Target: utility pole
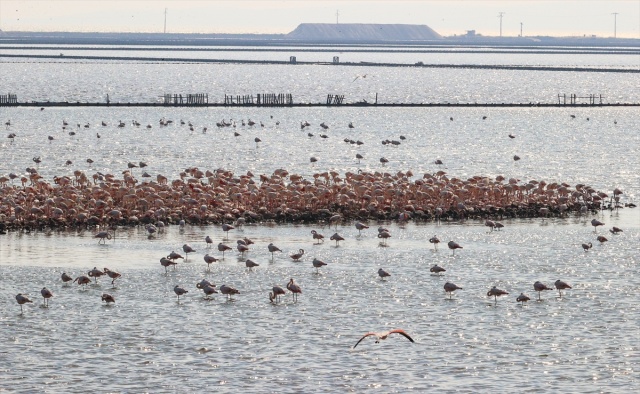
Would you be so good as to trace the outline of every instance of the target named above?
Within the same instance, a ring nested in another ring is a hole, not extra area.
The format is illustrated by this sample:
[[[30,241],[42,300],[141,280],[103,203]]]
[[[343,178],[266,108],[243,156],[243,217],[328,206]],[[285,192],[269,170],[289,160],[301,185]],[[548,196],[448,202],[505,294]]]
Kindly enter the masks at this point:
[[[336,10],[336,24],[339,24],[339,10]]]
[[[524,23],[520,22],[520,37],[523,37],[523,24]]]
[[[164,32],[166,35],[166,26],[167,12],[167,8],[165,8],[164,17]]]
[[[500,37],[502,37],[502,22],[503,14],[504,16],[505,12],[499,12],[498,18],[499,16],[500,20]]]
[[[611,14],[614,15],[614,38],[616,38],[617,34],[617,16],[618,14],[619,13],[615,12]]]

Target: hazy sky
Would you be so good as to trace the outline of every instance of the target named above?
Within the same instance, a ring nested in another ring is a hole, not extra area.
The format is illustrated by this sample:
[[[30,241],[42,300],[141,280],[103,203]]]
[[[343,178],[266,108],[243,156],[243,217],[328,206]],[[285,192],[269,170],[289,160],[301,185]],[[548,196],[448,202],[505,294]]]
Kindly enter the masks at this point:
[[[461,34],[474,28],[480,34],[498,36],[500,27],[499,12],[503,12],[503,36],[517,36],[522,22],[524,35],[583,35],[614,36],[614,13],[617,13],[617,37],[640,38],[640,0],[371,0],[235,0],[231,1],[215,0],[0,0],[0,29],[7,31],[33,30],[38,31],[82,31],[163,32],[165,9],[167,9],[167,32],[256,33],[288,33],[300,23],[335,23],[339,11],[339,23],[392,23],[425,24],[444,35]]]

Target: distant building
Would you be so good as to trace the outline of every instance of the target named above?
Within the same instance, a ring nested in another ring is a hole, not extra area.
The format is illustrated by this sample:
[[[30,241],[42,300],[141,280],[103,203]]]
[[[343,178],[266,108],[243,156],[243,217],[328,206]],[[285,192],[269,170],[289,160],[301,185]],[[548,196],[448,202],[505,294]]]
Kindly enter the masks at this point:
[[[476,31],[474,30],[467,30],[465,36],[468,37],[475,37],[476,35]]]

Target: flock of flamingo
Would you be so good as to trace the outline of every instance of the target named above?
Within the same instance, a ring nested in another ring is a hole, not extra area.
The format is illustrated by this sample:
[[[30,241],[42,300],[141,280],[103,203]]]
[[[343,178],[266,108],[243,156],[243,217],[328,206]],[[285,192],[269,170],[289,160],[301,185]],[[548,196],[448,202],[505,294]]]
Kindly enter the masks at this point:
[[[88,175],[80,169],[53,177],[53,182],[45,181],[36,168],[27,168],[25,174],[0,176],[0,232],[44,230],[54,228],[105,228],[95,235],[103,244],[119,226],[144,226],[151,237],[168,224],[221,224],[225,235],[239,225],[269,221],[337,224],[345,220],[354,221],[359,233],[369,227],[362,222],[369,220],[396,220],[401,223],[411,220],[450,220],[483,219],[492,232],[504,226],[495,219],[519,217],[566,217],[570,211],[583,216],[604,209],[634,208],[635,204],[621,202],[622,190],[615,188],[612,193],[605,193],[585,184],[549,183],[543,180],[522,181],[515,178],[475,176],[465,179],[451,177],[441,170],[415,177],[412,171],[392,173],[381,171],[340,172],[335,171],[317,172],[309,179],[281,168],[270,174],[255,175],[249,171],[239,175],[225,169],[203,170],[196,167],[187,168],[171,181],[165,175],[157,174],[154,181],[145,170],[137,179],[133,171],[149,166],[144,162],[129,162],[120,179],[114,174],[95,173]],[[107,269],[94,268],[86,274],[73,279],[64,272],[61,280],[85,286],[103,275],[110,276],[113,286],[121,274]],[[240,292],[231,286],[221,285],[217,290],[214,284],[204,280],[196,286],[208,297],[219,292],[229,297]],[[183,258],[179,253],[173,252],[160,260],[165,272]],[[360,340],[371,335],[382,341],[391,333],[398,333],[413,341],[403,330],[393,330],[385,333],[367,333]],[[236,248],[243,258],[253,241],[247,238],[237,241]],[[286,290],[275,285],[269,295],[270,302],[278,303]],[[296,300],[302,289],[292,278],[285,287]],[[497,297],[509,293],[493,286],[486,294],[497,302]],[[380,227],[377,236],[385,246],[391,235],[388,230]],[[443,288],[449,296],[461,287],[447,281]],[[26,294],[18,294],[15,299],[20,306],[32,302]],[[46,306],[53,293],[46,287],[40,291]],[[560,292],[572,286],[558,279],[554,287]],[[539,281],[532,286],[537,293],[551,289]],[[174,291],[178,299],[189,291],[176,284]],[[298,262],[305,253],[302,248],[289,256]],[[313,230],[313,242],[324,243],[324,236]],[[311,263],[317,271],[327,264],[315,258]],[[116,301],[112,295],[105,293],[100,299],[108,304]],[[223,254],[233,248],[221,242],[217,249]],[[329,239],[337,244],[345,239],[336,232]],[[207,253],[203,259],[209,265],[219,260]],[[523,304],[531,299],[522,292],[516,299]],[[236,127],[235,122],[222,121],[217,127]],[[447,245],[453,251],[463,247],[451,240]],[[249,271],[259,265],[246,258],[246,266]],[[430,271],[438,275],[447,270],[436,265]],[[382,280],[391,275],[380,267],[378,274]],[[282,251],[271,243],[267,249],[272,254]],[[185,255],[196,251],[186,243],[183,248]],[[162,127],[174,123],[163,118],[159,121]],[[383,144],[400,145],[399,141],[384,140]],[[604,224],[593,218],[592,225],[596,228]],[[586,253],[592,246],[590,242],[582,245]],[[601,234],[596,240],[603,243],[608,240]],[[438,237],[429,240],[437,249]],[[621,229],[613,227],[610,233],[619,234]],[[205,241],[209,247],[214,242],[208,236]],[[301,129],[309,126],[309,122],[302,122]],[[344,140],[359,145],[362,141]],[[41,157],[33,157],[37,166]],[[13,142],[17,133],[8,136]],[[117,127],[126,127],[121,120]],[[442,165],[439,158],[433,164]],[[324,131],[330,127],[322,123]]]

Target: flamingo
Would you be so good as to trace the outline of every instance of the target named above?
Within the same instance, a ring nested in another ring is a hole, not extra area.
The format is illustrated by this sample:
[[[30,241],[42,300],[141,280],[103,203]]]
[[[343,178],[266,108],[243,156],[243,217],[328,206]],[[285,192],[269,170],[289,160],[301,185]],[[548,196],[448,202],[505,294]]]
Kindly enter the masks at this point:
[[[391,275],[383,269],[379,267],[378,274],[380,276],[381,280],[384,280],[385,277],[390,277]]]
[[[434,246],[434,250],[437,250],[437,246],[440,241],[436,235],[435,235],[429,239],[429,242],[433,244]]]
[[[102,231],[96,234],[95,234],[94,238],[99,238],[98,244],[102,243],[105,244],[106,242],[106,240],[111,240],[111,234],[107,231]]]
[[[401,335],[408,339],[411,343],[415,342],[404,330],[400,329],[389,330],[391,331],[381,332],[369,332],[363,335],[353,347],[354,350],[360,342],[367,337],[372,336],[376,337],[375,343],[378,343],[383,340],[386,340],[390,334],[396,333]]]
[[[597,233],[597,228],[598,226],[602,226],[606,223],[601,222],[595,218],[591,220],[591,224],[594,228],[594,232]]]
[[[175,269],[175,265],[176,267],[177,263],[167,257],[162,257],[160,260],[161,265],[164,267],[165,267],[165,273],[169,272],[167,271],[168,267],[172,265],[174,266],[174,271]]]
[[[180,296],[185,294],[188,293],[188,290],[186,290],[178,285],[175,285],[173,289],[178,298],[178,302],[179,302],[179,298]]]
[[[244,257],[244,253],[248,251],[249,249],[244,243],[244,241],[240,240],[238,240],[237,243],[237,249],[241,254],[242,257]]]
[[[101,270],[97,269],[97,267],[94,267],[93,269],[88,272],[88,276],[94,278],[95,283],[97,283],[97,278],[98,278],[105,274],[105,272]]]
[[[206,284],[201,287],[205,295],[205,299],[209,300],[211,295],[215,294],[219,293],[218,292],[213,285],[209,284]]]
[[[68,282],[73,281],[73,278],[67,274],[63,272],[61,276],[61,278],[64,284],[67,285],[68,285]]]
[[[338,214],[335,214],[329,218],[329,221],[330,225],[334,223],[335,223],[335,227],[337,231],[338,222],[339,224],[340,220],[341,222],[342,216]]]
[[[615,226],[613,226],[612,229],[608,230],[613,234],[616,235],[621,232],[623,232],[623,230]]]
[[[566,289],[571,289],[572,287],[568,284],[565,282],[560,280],[556,280],[555,285],[556,289],[558,289],[560,297],[562,297],[562,293],[561,290]]]
[[[210,248],[213,243],[213,241],[211,237],[207,235],[205,238],[205,241],[207,245],[207,248]]]
[[[437,265],[439,264],[436,264],[430,268],[430,272],[437,274],[439,274],[446,271],[447,270],[441,267]]]
[[[525,305],[523,304],[531,299],[526,295],[523,293],[522,293],[517,297],[516,301],[522,303],[522,305]]]
[[[337,233],[334,233],[330,238],[330,240],[335,240],[336,242],[336,246],[338,246],[339,241],[343,241],[345,239]]]
[[[597,238],[597,241],[599,241],[601,245],[608,241],[609,240],[605,237],[601,235],[600,234]]]
[[[495,229],[496,225],[494,221],[490,220],[485,220],[485,221],[484,225],[490,228],[490,232],[491,232]]]
[[[225,285],[221,285],[220,288],[220,292],[223,294],[227,295],[227,299],[230,300],[231,300],[231,295],[235,294],[239,294],[240,292],[236,289],[232,287]]]
[[[219,243],[217,247],[218,249],[218,251],[222,252],[223,256],[222,258],[224,259],[224,255],[225,251],[228,251],[233,249],[227,245],[223,244],[224,243]]]
[[[256,263],[249,259],[247,259],[245,263],[246,266],[249,271],[253,270],[251,269],[260,265]]]
[[[316,258],[314,258],[313,262],[312,260],[312,264],[316,269],[316,273],[319,274],[319,268],[323,266],[328,265],[326,263]]]
[[[321,243],[319,242],[324,242],[324,236],[321,234],[317,233],[317,231],[315,230],[311,230],[311,234],[312,234],[314,240],[317,240],[317,244]]]
[[[26,303],[32,303],[32,301],[26,296],[28,295],[23,295],[22,293],[18,293],[15,298],[18,304],[20,305],[21,309],[21,314],[23,314],[23,309],[22,305]]]
[[[494,296],[496,304],[497,302],[497,297],[503,295],[508,295],[509,293],[503,290],[499,289],[495,286],[493,286],[487,293],[487,297]]]
[[[273,291],[269,293],[269,298],[271,303],[273,303],[277,304],[279,301],[279,296],[284,295],[286,294],[285,290],[278,286],[273,286],[272,290]]]
[[[536,281],[533,285],[534,290],[537,292],[538,292],[539,296],[538,300],[540,301],[541,299],[541,292],[545,290],[553,290],[544,284],[539,281]]]
[[[173,251],[166,257],[168,258],[175,262],[175,260],[179,259],[183,259],[184,261],[184,257],[182,256],[178,253],[174,251]]]
[[[53,297],[53,293],[45,287],[44,286],[41,290],[41,294],[43,297],[43,302],[45,307],[48,307],[48,302],[49,298]]]
[[[302,293],[300,286],[295,283],[293,278],[292,277],[286,286],[286,287],[292,294],[294,302],[297,302],[298,297],[299,296],[297,295]]]
[[[302,249],[298,249],[300,250],[298,252],[291,255],[289,256],[295,261],[299,261],[299,260],[305,253],[306,252]]]
[[[187,258],[188,260],[188,254],[196,252],[196,250],[192,248],[189,244],[184,244],[182,247],[182,248],[186,255],[185,262]]]
[[[231,229],[232,230],[236,228],[232,226],[227,224],[222,224],[222,229],[226,234],[226,239],[228,239],[228,233]]]
[[[383,240],[383,244],[386,245],[387,239],[391,237],[390,233],[387,231],[382,231],[378,233],[377,237],[382,239]]]
[[[370,228],[364,224],[360,222],[356,222],[355,225],[356,229],[358,229],[359,233],[360,236],[361,234],[361,230]]]
[[[84,290],[86,284],[90,283],[90,278],[84,275],[82,275],[74,279],[74,284],[77,280],[78,284],[78,285],[82,285]]]
[[[115,280],[121,277],[121,274],[115,271],[113,271],[107,268],[104,268],[104,273],[109,276],[112,280],[112,284],[115,289]]]
[[[218,259],[214,257],[209,255],[210,254],[206,254],[204,257],[204,261],[206,262],[208,266],[208,270],[210,270],[210,264],[218,261]]]
[[[111,303],[115,303],[115,299],[112,295],[105,293],[103,293],[100,300],[106,302],[106,305],[108,305]]]
[[[268,246],[268,249],[271,254],[272,254],[272,261],[274,258],[274,252],[282,252],[279,248],[272,243],[271,242]]]
[[[592,243],[590,242],[588,243],[582,243],[582,247],[586,253],[591,247],[592,249]]]
[[[446,282],[444,285],[444,287],[445,293],[449,293],[449,298],[451,299],[453,292],[462,288],[450,282]]]
[[[464,248],[457,243],[453,241],[449,241],[448,244],[449,249],[453,250],[452,251],[452,255],[455,255],[455,249],[460,249]]]
[[[210,282],[206,279],[202,279],[199,283],[196,284],[196,288],[201,289],[202,289],[206,286],[215,287],[215,285]]]

